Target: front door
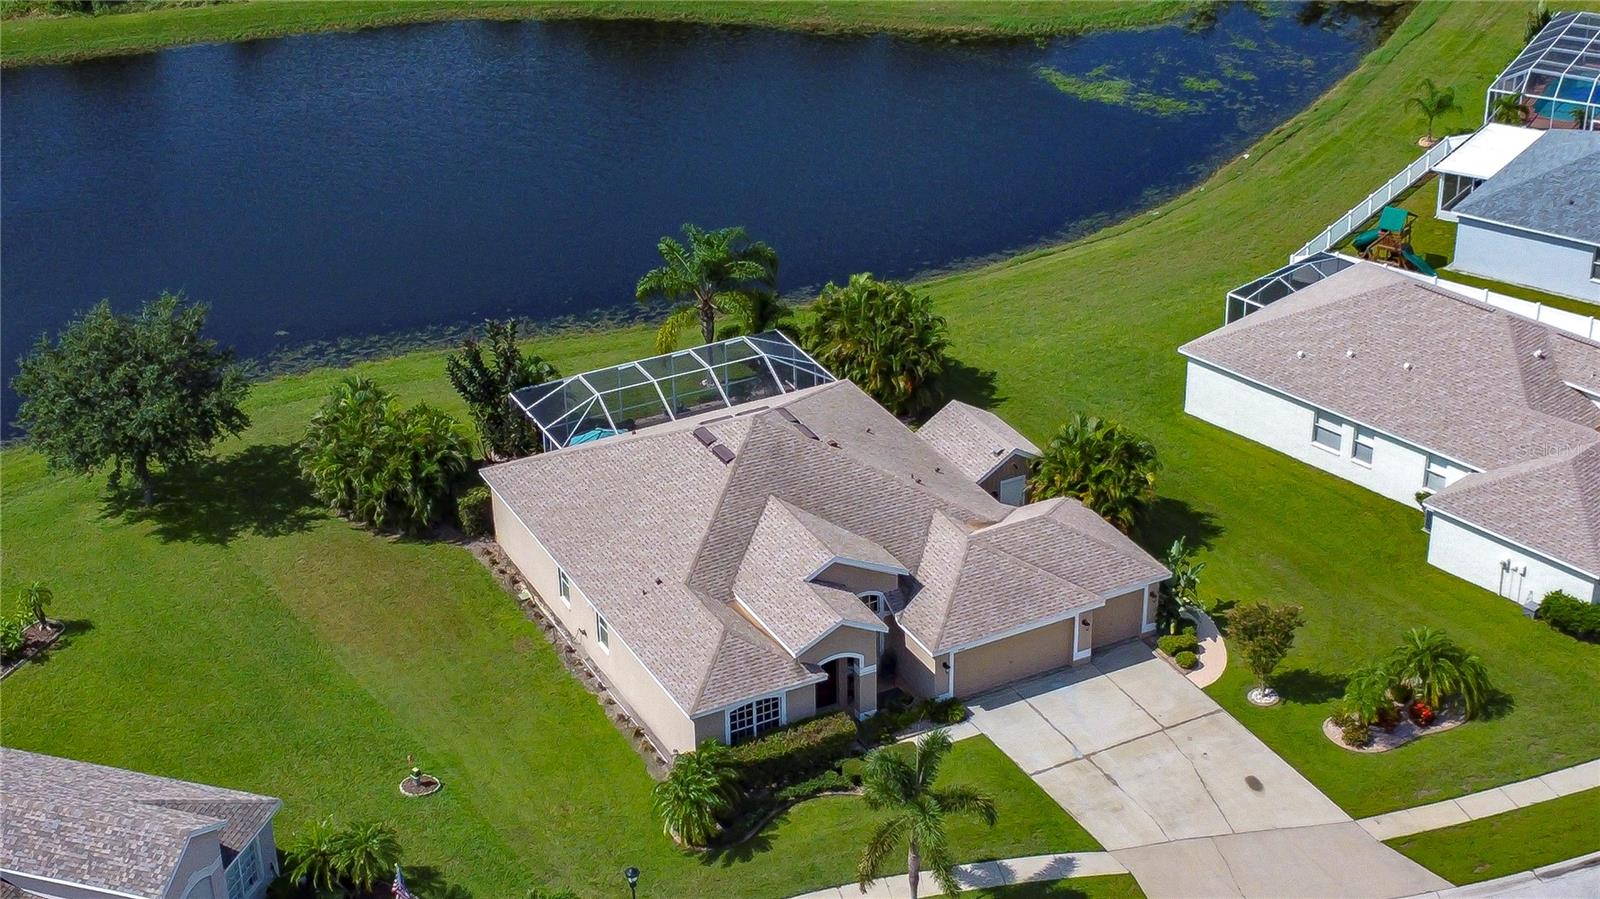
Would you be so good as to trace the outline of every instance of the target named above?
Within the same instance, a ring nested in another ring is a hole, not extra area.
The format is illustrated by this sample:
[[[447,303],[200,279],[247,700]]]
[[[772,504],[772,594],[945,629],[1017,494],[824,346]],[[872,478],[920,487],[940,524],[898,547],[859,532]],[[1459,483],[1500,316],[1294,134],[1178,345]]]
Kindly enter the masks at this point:
[[[827,674],[827,680],[817,685],[816,690],[816,706],[818,710],[826,709],[838,703],[839,699],[839,668],[843,660],[835,660],[825,664],[824,669]]]

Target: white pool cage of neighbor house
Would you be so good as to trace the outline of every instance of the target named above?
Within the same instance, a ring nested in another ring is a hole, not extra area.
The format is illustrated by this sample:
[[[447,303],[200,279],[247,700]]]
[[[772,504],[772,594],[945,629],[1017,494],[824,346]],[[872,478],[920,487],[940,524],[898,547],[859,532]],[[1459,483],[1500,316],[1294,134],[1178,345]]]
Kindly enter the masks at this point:
[[[1600,130],[1600,12],[1570,12],[1555,16],[1536,36],[1488,88],[1485,122],[1494,120],[1498,103],[1513,97],[1521,109],[1522,124],[1539,129],[1581,129]]]
[[[780,331],[766,331],[586,372],[553,382],[521,388],[508,398],[539,427],[546,450],[573,446],[710,411],[729,408],[836,380],[834,376]]]

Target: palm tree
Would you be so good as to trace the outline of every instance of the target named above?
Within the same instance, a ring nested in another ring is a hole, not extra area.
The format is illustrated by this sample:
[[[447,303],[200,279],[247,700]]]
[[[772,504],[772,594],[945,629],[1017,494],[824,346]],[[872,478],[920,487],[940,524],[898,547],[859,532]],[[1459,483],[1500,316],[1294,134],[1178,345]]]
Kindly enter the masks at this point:
[[[866,803],[872,810],[890,810],[892,815],[879,823],[864,849],[856,874],[862,892],[876,879],[890,853],[904,843],[907,848],[908,885],[912,899],[917,899],[920,874],[925,866],[947,895],[955,895],[962,889],[955,878],[945,825],[947,815],[972,815],[992,827],[997,817],[991,797],[964,786],[935,787],[940,763],[953,745],[947,731],[941,728],[931,731],[918,740],[909,760],[899,746],[881,747],[868,754],[861,774]]]
[[[707,231],[686,223],[682,230],[687,246],[670,237],[662,237],[657,249],[665,265],[647,272],[636,285],[636,300],[642,304],[664,299],[676,305],[657,331],[656,351],[666,353],[676,345],[679,334],[698,322],[704,344],[715,341],[715,318],[718,313],[760,317],[751,313],[761,294],[775,291],[778,259],[775,251],[763,242],[751,242],[743,228],[733,227]]]
[[[813,308],[814,318],[802,337],[815,359],[839,377],[848,379],[898,416],[913,416],[932,409],[939,396],[938,381],[951,364],[947,354],[946,321],[933,311],[931,298],[915,293],[903,283],[878,281],[868,273],[853,274],[845,287],[827,283]]]
[[[1422,94],[1407,99],[1407,105],[1417,109],[1426,117],[1428,124],[1427,141],[1430,146],[1434,143],[1433,129],[1435,118],[1451,111],[1459,111],[1459,107],[1456,103],[1453,88],[1439,89],[1430,77],[1422,80]]]
[[[291,881],[304,882],[317,894],[333,891],[340,880],[339,853],[339,833],[329,818],[313,822],[286,851],[286,874]]]
[[[1492,120],[1498,124],[1523,125],[1527,120],[1524,95],[1520,93],[1499,95],[1494,99],[1491,114]]]
[[[1159,464],[1154,445],[1119,425],[1094,417],[1074,414],[1054,435],[1035,464],[1028,484],[1035,500],[1064,496],[1077,499],[1125,533],[1131,531],[1138,517],[1154,498],[1154,483]]]
[[[1346,708],[1364,724],[1373,724],[1385,715],[1385,710],[1392,709],[1391,689],[1395,679],[1383,662],[1363,666],[1350,672],[1347,679],[1343,699]]]
[[[667,778],[656,785],[653,791],[653,807],[663,824],[664,831],[676,841],[691,846],[705,846],[720,829],[718,815],[730,807],[736,798],[735,773],[727,747],[713,740],[706,740],[695,750],[678,755]]]
[[[394,831],[389,825],[376,822],[362,822],[351,825],[337,834],[334,840],[338,873],[361,892],[370,892],[374,883],[396,869],[400,858],[400,847]]]
[[[1484,708],[1493,689],[1486,668],[1479,657],[1470,653],[1442,633],[1426,627],[1410,629],[1388,661],[1388,670],[1394,680],[1410,689],[1413,695],[1435,709],[1440,708],[1446,699],[1460,697],[1467,718],[1476,717]]]
[[[31,613],[41,627],[47,627],[48,623],[45,612],[46,607],[53,601],[53,591],[43,581],[35,580],[30,583],[21,590],[21,599],[25,607],[29,609]]]

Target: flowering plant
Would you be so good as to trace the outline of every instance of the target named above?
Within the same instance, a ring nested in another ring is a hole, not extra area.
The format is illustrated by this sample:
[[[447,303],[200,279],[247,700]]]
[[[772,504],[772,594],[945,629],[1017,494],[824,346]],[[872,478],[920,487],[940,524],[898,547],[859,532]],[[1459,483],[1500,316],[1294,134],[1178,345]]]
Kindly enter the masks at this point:
[[[1410,712],[1413,719],[1418,725],[1426,727],[1432,724],[1436,716],[1435,710],[1423,701],[1419,700],[1412,703],[1410,707]]]

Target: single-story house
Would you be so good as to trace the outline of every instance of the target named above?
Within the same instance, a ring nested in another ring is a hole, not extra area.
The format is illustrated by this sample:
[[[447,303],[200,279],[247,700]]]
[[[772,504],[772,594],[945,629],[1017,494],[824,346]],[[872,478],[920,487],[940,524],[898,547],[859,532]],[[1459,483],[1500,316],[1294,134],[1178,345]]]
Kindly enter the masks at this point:
[[[1187,361],[1186,412],[1400,502],[1423,505],[1430,534],[1429,562],[1522,604],[1536,603],[1549,590],[1562,589],[1588,601],[1600,600],[1600,343],[1441,290],[1384,266],[1361,262],[1335,272],[1180,348]]]
[[[136,897],[140,899],[259,899],[279,871],[271,820],[282,804],[275,798],[7,748],[0,751],[0,896],[87,899],[94,897]]]
[[[1539,131],[1511,128],[1513,132],[1535,136],[1507,162],[1494,153],[1471,154],[1459,165],[1451,161],[1471,150],[1482,132],[1434,168],[1441,174],[1441,206],[1448,187],[1456,193],[1448,207],[1457,224],[1452,270],[1600,304],[1600,131],[1566,130]],[[1450,173],[1456,169],[1493,173],[1479,183]],[[1518,140],[1497,140],[1501,149],[1514,149]]]
[[[685,751],[707,739],[734,743],[811,715],[842,709],[862,718],[876,711],[880,694],[896,687],[920,697],[970,696],[1042,671],[1086,662],[1095,648],[1153,631],[1156,587],[1170,572],[1133,542],[1076,501],[1060,499],[1017,507],[997,499],[1008,464],[1038,451],[1013,431],[971,408],[946,409],[932,431],[914,432],[852,384],[821,373],[822,383],[763,391],[762,397],[706,410],[685,403],[674,419],[487,468],[496,537],[546,611],[559,623],[615,695],[664,752]]]

